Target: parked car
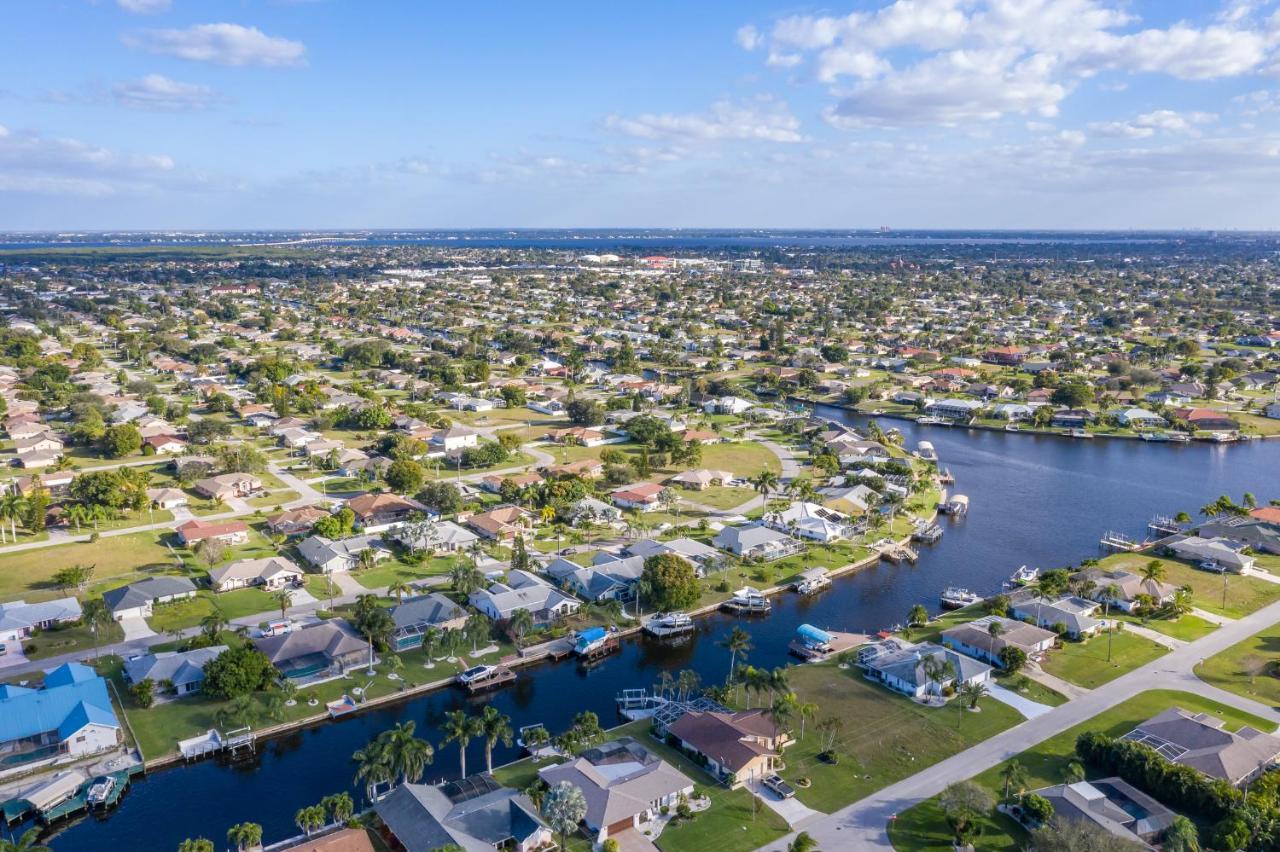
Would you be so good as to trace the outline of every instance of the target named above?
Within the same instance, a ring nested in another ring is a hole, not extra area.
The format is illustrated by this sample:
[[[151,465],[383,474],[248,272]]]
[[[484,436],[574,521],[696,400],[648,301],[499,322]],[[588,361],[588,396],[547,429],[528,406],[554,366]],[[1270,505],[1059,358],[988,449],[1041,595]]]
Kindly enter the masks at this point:
[[[763,786],[776,794],[782,799],[787,799],[795,796],[795,789],[776,774],[772,774],[763,780]]]

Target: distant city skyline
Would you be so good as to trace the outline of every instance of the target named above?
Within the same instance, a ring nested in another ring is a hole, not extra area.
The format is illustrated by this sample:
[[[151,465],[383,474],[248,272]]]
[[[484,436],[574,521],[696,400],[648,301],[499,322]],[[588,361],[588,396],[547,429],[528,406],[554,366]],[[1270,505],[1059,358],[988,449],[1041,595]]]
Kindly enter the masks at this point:
[[[1280,0],[858,0],[811,7],[753,0],[691,4],[452,4],[331,0],[53,0],[5,4],[2,19],[11,36],[0,59],[0,230],[678,227],[1045,229],[1280,229]]]

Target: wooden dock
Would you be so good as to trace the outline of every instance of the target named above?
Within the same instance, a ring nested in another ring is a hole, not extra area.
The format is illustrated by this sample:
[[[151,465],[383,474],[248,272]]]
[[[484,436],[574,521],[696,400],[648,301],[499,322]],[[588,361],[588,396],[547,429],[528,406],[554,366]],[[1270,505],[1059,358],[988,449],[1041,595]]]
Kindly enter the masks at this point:
[[[516,672],[509,668],[503,666],[497,668],[485,678],[472,681],[461,685],[469,694],[474,695],[507,685],[515,681],[517,677]]]
[[[621,644],[617,635],[611,634],[605,641],[583,652],[577,654],[580,661],[585,664],[592,664],[621,650]]]

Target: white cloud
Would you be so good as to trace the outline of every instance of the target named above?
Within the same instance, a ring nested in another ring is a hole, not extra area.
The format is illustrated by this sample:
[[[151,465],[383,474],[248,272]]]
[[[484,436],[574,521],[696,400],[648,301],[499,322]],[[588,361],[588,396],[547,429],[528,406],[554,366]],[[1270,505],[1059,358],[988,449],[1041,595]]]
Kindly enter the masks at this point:
[[[154,53],[170,55],[189,60],[209,62],[230,66],[256,66],[273,67],[302,65],[305,61],[305,46],[300,42],[278,37],[268,36],[256,28],[227,23],[197,25],[184,29],[168,29],[150,30],[125,36],[124,40],[127,45]]]
[[[1280,66],[1280,11],[1265,24],[1257,20],[1258,3],[1238,0],[1205,25],[1178,22],[1166,27],[1134,29],[1138,21],[1119,0],[883,0],[879,8],[845,15],[795,15],[776,21],[766,34],[750,26],[752,50],[764,46],[769,66],[790,68],[806,64],[811,79],[828,85],[838,101],[826,114],[834,123],[852,126],[868,125],[955,124],[996,119],[1009,114],[1050,116],[1081,81],[1107,70],[1121,74],[1156,73],[1186,80],[1206,80],[1238,76]]]
[[[735,103],[727,100],[716,102],[706,113],[692,114],[644,114],[630,118],[617,115],[609,115],[604,122],[607,128],[632,136],[647,139],[670,139],[701,142],[730,140],[792,143],[804,140],[799,121],[783,103],[769,99],[763,99],[755,102]]]
[[[154,14],[167,11],[171,8],[171,0],[116,0],[117,5],[125,11],[135,14]]]
[[[1142,114],[1128,121],[1104,122],[1093,123],[1088,126],[1090,131],[1100,136],[1121,137],[1135,139],[1152,137],[1158,133],[1170,133],[1193,134],[1198,132],[1197,127],[1215,121],[1216,115],[1200,112],[1181,113],[1165,109]]]
[[[735,39],[738,45],[744,49],[750,51],[754,50],[763,43],[763,37],[757,28],[753,25],[746,25],[739,28],[736,33]]]
[[[150,74],[138,80],[121,83],[112,88],[112,94],[118,105],[138,109],[173,111],[197,110],[207,108],[218,100],[218,94],[208,86],[178,82],[159,74]]]
[[[0,192],[21,192],[78,196],[102,196],[147,191],[173,173],[176,164],[168,155],[122,153],[74,139],[45,137],[34,131],[5,129],[0,135]]]

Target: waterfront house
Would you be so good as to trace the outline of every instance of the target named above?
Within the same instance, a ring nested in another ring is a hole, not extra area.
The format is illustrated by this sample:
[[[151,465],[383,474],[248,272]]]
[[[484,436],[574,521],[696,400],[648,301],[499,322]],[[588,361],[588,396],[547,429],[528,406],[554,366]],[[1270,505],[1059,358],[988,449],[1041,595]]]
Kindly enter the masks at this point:
[[[992,678],[992,667],[979,660],[948,648],[931,643],[912,644],[894,637],[862,648],[858,653],[858,663],[868,678],[913,698],[920,699],[930,695],[939,696],[946,687],[956,688],[961,684],[988,684]],[[926,659],[933,659],[938,665],[949,664],[951,672],[935,682],[926,675]]]
[[[784,533],[759,523],[726,527],[716,534],[712,541],[714,546],[745,559],[757,558],[767,561],[777,560],[796,553],[803,552],[804,544]]]
[[[785,532],[794,537],[805,538],[825,543],[852,537],[858,531],[849,516],[830,508],[818,504],[806,502],[794,502],[785,510],[766,513],[763,517],[763,523],[773,529]]]
[[[82,618],[82,610],[79,602],[74,596],[59,599],[29,604],[22,600],[0,603],[0,659],[9,654],[20,653],[23,647],[21,643],[39,631],[76,623]]]
[[[330,619],[301,627],[283,634],[253,640],[253,644],[266,655],[283,677],[295,680],[340,676],[348,671],[371,663],[369,644],[343,619]]]
[[[681,537],[665,541],[653,539],[642,539],[626,544],[621,551],[624,555],[641,557],[647,559],[652,556],[668,554],[677,556],[692,564],[700,577],[707,571],[716,569],[724,562],[725,556],[721,551],[691,538]]]
[[[184,545],[190,547],[204,540],[215,539],[227,545],[237,545],[247,543],[249,538],[249,527],[241,520],[215,521],[206,521],[198,519],[192,519],[174,528],[179,541]]]
[[[1250,516],[1217,518],[1204,524],[1196,531],[1199,537],[1209,539],[1225,539],[1243,545],[1256,552],[1272,554],[1280,554],[1280,510],[1273,507],[1264,507],[1253,512]],[[1256,513],[1269,510],[1276,513],[1277,520],[1270,520]]]
[[[957,421],[967,421],[976,416],[985,405],[982,401],[977,400],[954,398],[946,398],[929,403],[924,410],[929,415]]]
[[[1038,789],[1033,792],[1049,801],[1056,816],[1066,820],[1089,822],[1110,834],[1146,849],[1156,849],[1148,841],[1156,841],[1172,823],[1177,814],[1117,776],[1091,781],[1080,781],[1070,784],[1062,784]]]
[[[1143,723],[1122,738],[1150,746],[1168,762],[1189,766],[1211,778],[1224,780],[1236,787],[1243,785],[1275,766],[1280,759],[1280,738],[1245,725],[1233,733],[1224,729],[1224,720],[1207,713],[1195,713],[1176,707],[1172,707]]]
[[[1010,614],[1017,619],[1030,620],[1032,624],[1057,632],[1060,625],[1065,636],[1079,640],[1096,635],[1105,624],[1092,616],[1101,607],[1097,601],[1088,600],[1072,595],[1066,595],[1052,602],[1030,597],[1020,598],[1011,603]]]
[[[373,535],[358,535],[339,540],[334,540],[318,535],[312,535],[298,544],[298,552],[308,563],[323,573],[349,572],[359,567],[362,552],[370,551],[372,560],[376,563],[390,557],[391,553],[380,537]]]
[[[494,621],[506,621],[518,609],[528,610],[533,617],[535,625],[546,625],[576,612],[581,605],[577,599],[563,593],[541,578],[526,571],[512,570],[507,575],[506,582],[495,582],[487,588],[470,594],[469,603]]]
[[[1137,608],[1140,595],[1149,595],[1156,608],[1171,601],[1178,589],[1174,584],[1152,580],[1145,580],[1140,576],[1132,572],[1123,570],[1108,570],[1094,568],[1080,572],[1075,576],[1095,584],[1088,597],[1093,600],[1130,613]],[[1108,594],[1106,589],[1115,586],[1114,594]]]
[[[1133,407],[1118,409],[1109,413],[1122,425],[1134,429],[1141,429],[1164,428],[1169,424],[1163,417],[1143,408]]]
[[[999,654],[1006,647],[1015,647],[1024,652],[1028,658],[1037,659],[1054,646],[1057,636],[1053,632],[1024,622],[995,615],[991,615],[941,631],[941,642],[944,646],[996,666],[1003,666]],[[999,625],[999,636],[993,636],[989,627],[994,623]]]
[[[170,689],[175,697],[182,697],[198,693],[203,685],[205,665],[227,650],[227,646],[215,645],[181,652],[173,651],[142,654],[128,658],[123,665],[124,679],[131,684],[138,684],[147,679],[154,683],[158,691]]]
[[[190,580],[184,577],[166,576],[158,576],[142,580],[104,592],[101,598],[117,622],[129,618],[145,618],[152,616],[155,604],[161,604],[194,597],[197,589]]]
[[[209,574],[210,585],[214,591],[221,592],[250,587],[260,587],[268,591],[300,587],[304,578],[304,571],[286,557],[273,556],[265,558],[238,560],[229,564],[210,569]]]
[[[1083,428],[1095,421],[1096,417],[1092,412],[1086,409],[1060,409],[1054,411],[1050,424],[1055,427],[1072,429],[1077,428]]]
[[[40,688],[6,684],[0,685],[0,752],[6,769],[50,764],[61,760],[78,759],[117,748],[121,741],[121,726],[116,717],[106,682],[89,667],[78,663],[66,663],[47,673]]]
[[[1174,416],[1187,422],[1197,431],[1216,432],[1232,432],[1239,429],[1239,424],[1225,412],[1208,408],[1179,408],[1174,411]]]
[[[682,797],[690,797],[694,789],[693,781],[629,736],[586,749],[571,761],[538,769],[538,775],[550,788],[563,781],[567,781],[582,791],[588,807],[583,822],[597,843],[602,843],[610,837],[633,828],[638,829],[655,819],[665,809],[674,810]]]
[[[775,721],[768,710],[755,709],[738,712],[688,710],[668,726],[667,735],[674,738],[681,749],[699,759],[707,772],[733,787],[744,785],[753,779],[761,779],[775,772],[781,761],[782,750],[791,743],[791,738]]]
[[[391,613],[395,626],[394,641],[397,650],[405,650],[422,646],[423,636],[427,629],[458,630],[466,626],[467,614],[463,608],[446,596],[434,592],[425,595],[406,599],[392,608]]]
[[[582,566],[567,559],[557,558],[546,567],[545,573],[563,588],[586,601],[599,602],[612,599],[624,602],[632,600],[635,595],[635,586],[643,571],[645,558],[641,556],[621,557],[614,554],[603,552],[596,554],[591,566]]]
[[[1186,536],[1169,539],[1162,543],[1162,549],[1179,558],[1194,562],[1204,567],[1237,573],[1253,568],[1256,562],[1255,557],[1242,552],[1242,546],[1224,538],[1204,538],[1200,536]]]
[[[532,852],[554,846],[552,831],[542,820],[537,808],[522,791],[500,786],[487,772],[439,785],[407,783],[398,786],[374,803],[374,811],[396,844],[393,848],[411,852],[432,852],[443,849],[460,849],[466,852],[500,849],[510,852]]]

